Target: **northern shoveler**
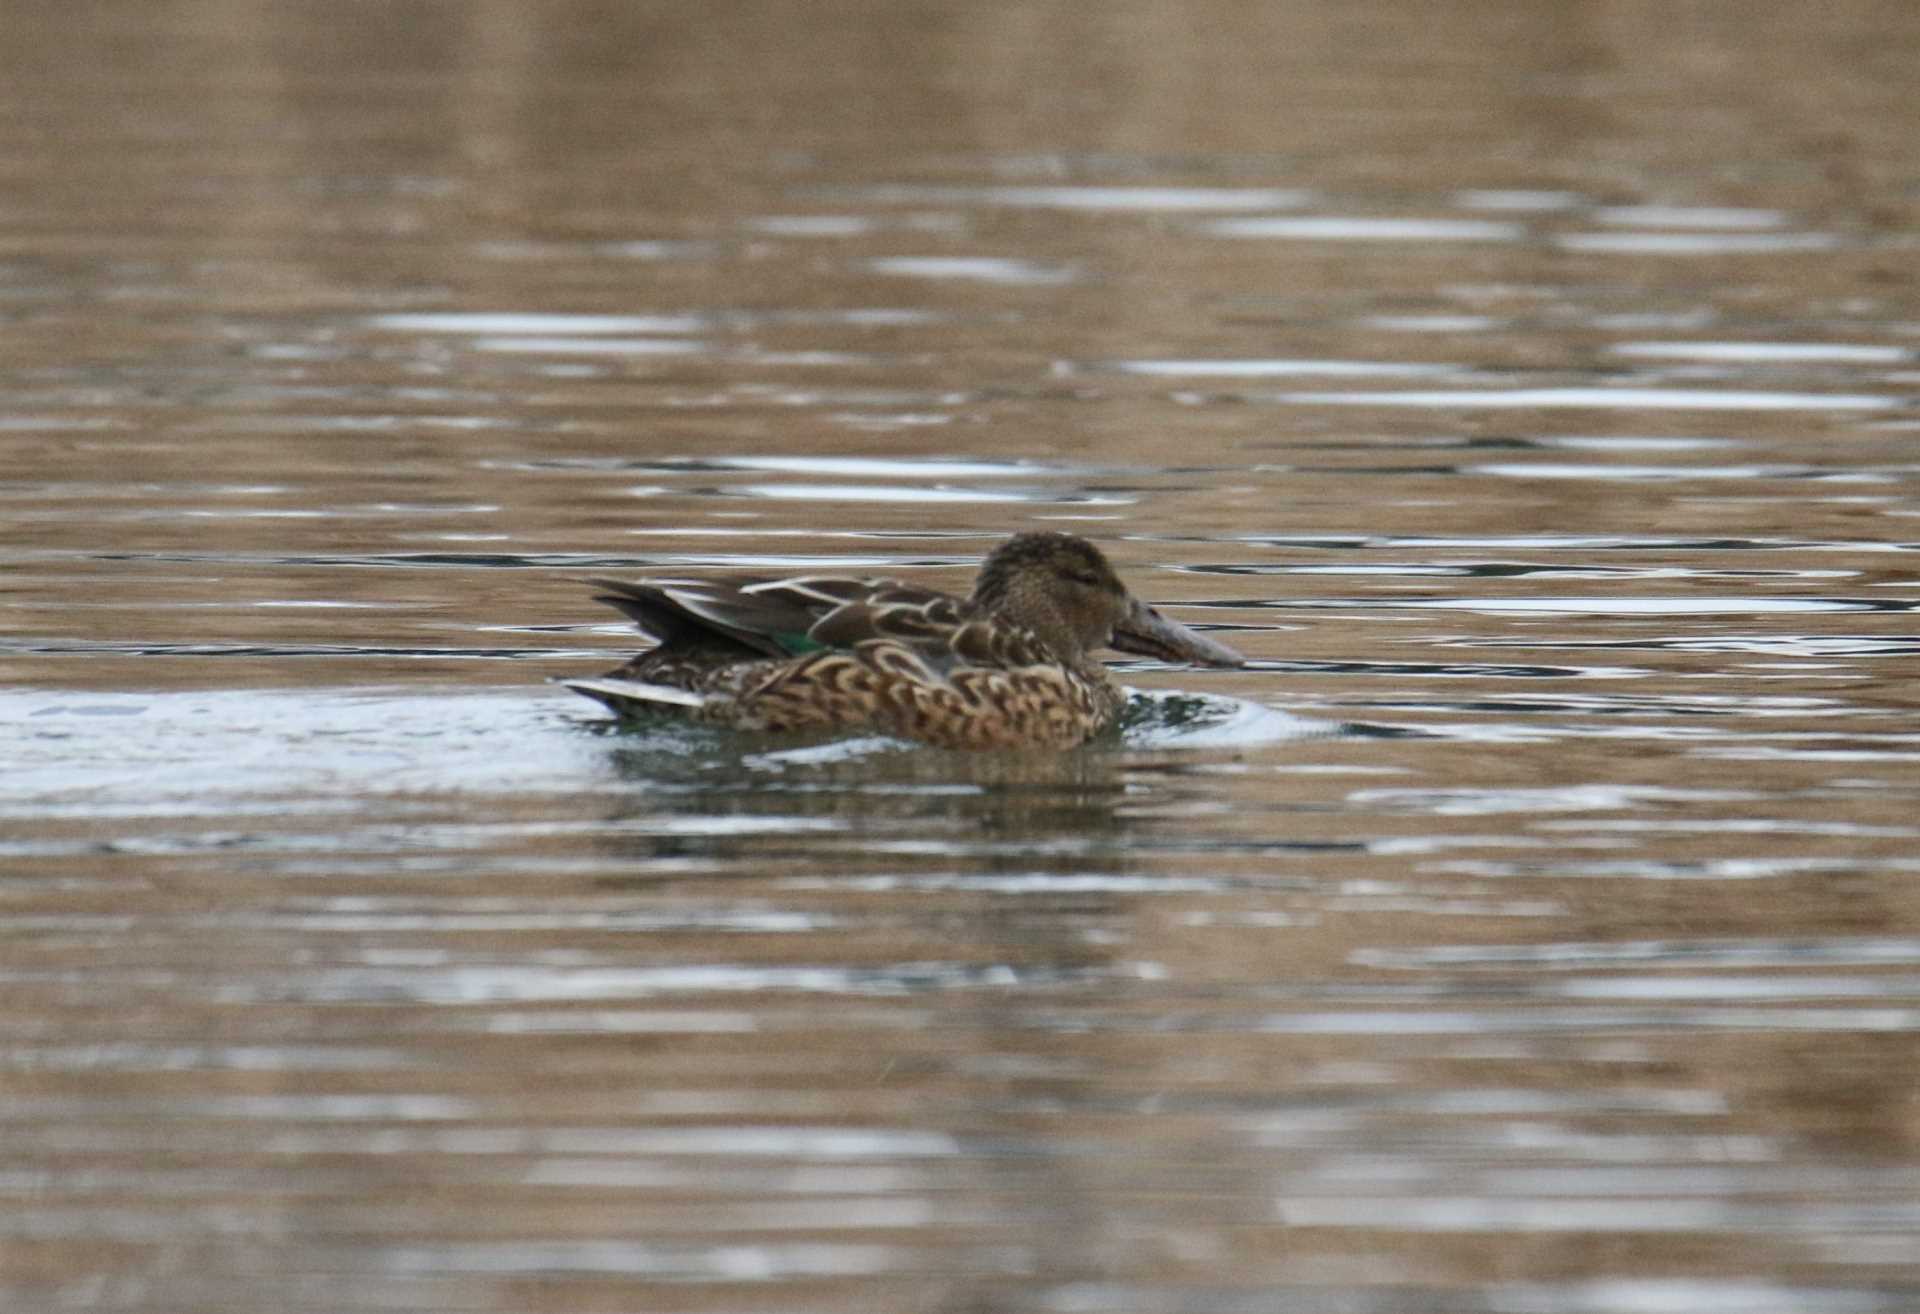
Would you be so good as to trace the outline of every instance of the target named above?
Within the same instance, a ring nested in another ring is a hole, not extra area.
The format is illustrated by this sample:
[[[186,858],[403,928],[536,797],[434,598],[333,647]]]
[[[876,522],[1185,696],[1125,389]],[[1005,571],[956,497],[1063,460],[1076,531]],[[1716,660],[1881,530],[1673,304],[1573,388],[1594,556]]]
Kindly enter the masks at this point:
[[[590,580],[597,598],[630,616],[658,645],[603,677],[562,682],[624,716],[668,711],[740,729],[771,731],[871,729],[953,748],[1073,747],[1113,725],[1125,697],[1094,653],[1107,645],[1126,653],[1224,666],[1244,665],[1242,654],[1160,615],[1128,592],[1100,550],[1082,538],[1057,532],[1024,532],[997,547],[985,560],[970,595],[963,599],[891,578],[812,575],[785,578]]]

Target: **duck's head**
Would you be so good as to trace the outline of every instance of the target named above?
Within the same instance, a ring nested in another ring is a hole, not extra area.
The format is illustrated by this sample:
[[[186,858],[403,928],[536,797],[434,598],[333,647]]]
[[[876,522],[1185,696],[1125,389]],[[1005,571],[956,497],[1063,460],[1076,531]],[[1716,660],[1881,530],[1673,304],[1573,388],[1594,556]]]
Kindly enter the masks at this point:
[[[1245,658],[1235,650],[1163,617],[1155,609],[1130,594],[1102,553],[1090,542],[1066,533],[1034,531],[1017,534],[994,550],[983,564],[970,599],[974,606],[1027,628],[1064,660],[1077,660],[1102,647],[1165,660],[1228,666],[1244,666]]]

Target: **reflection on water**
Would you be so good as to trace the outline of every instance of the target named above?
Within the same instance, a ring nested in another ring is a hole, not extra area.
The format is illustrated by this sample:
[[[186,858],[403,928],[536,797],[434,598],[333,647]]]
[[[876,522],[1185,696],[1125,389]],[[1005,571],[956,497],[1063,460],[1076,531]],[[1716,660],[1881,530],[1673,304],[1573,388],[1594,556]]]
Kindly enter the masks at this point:
[[[1212,221],[1204,231],[1213,236],[1240,238],[1278,238],[1341,241],[1467,242],[1517,240],[1524,232],[1520,225],[1486,220],[1363,217],[1359,216],[1319,216],[1311,217],[1246,218]]]
[[[1920,305],[1914,294],[1911,93],[1920,11],[1774,3],[1739,11],[1533,6],[1439,25],[1417,4],[1215,7],[1202,22],[1145,7],[552,4],[79,4],[17,11],[0,46],[0,440],[0,761],[0,1305],[8,1309],[1405,1312],[1910,1311],[1920,1307],[1920,970],[1912,613]],[[956,755],[889,741],[744,738],[677,724],[620,728],[546,679],[612,664],[636,645],[577,586],[582,574],[857,569],[954,587],[1009,530],[1038,525],[1096,538],[1144,595],[1251,654],[1244,671],[1119,664],[1133,694],[1121,734],[1073,754]]]

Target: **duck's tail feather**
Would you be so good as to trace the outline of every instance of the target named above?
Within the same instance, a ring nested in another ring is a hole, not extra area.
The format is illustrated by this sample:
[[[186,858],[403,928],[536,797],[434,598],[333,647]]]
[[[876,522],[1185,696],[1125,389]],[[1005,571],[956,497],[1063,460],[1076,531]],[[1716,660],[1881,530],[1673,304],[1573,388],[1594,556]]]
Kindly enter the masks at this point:
[[[708,700],[706,695],[670,686],[611,677],[563,679],[556,682],[569,689],[601,703],[617,714],[631,715],[671,708],[696,710],[704,706]]]

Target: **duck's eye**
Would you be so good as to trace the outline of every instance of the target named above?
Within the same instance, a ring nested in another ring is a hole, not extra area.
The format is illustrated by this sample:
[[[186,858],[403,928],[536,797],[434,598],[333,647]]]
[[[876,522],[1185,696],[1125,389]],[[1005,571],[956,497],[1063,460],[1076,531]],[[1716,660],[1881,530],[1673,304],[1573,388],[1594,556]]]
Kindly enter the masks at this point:
[[[1078,584],[1093,588],[1101,587],[1102,581],[1097,575],[1086,571],[1070,570],[1065,572],[1068,579]]]

